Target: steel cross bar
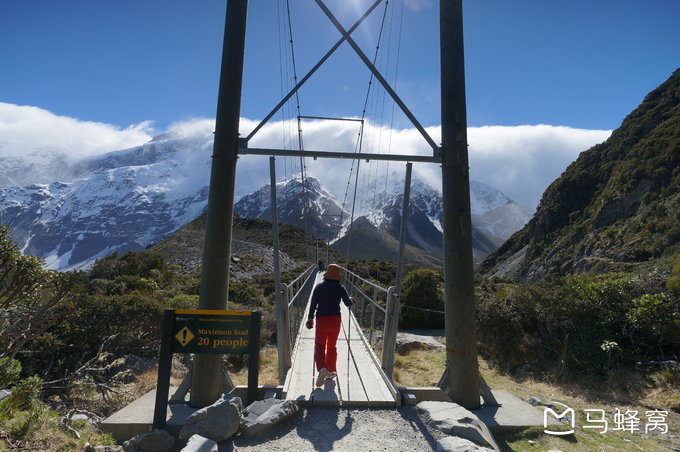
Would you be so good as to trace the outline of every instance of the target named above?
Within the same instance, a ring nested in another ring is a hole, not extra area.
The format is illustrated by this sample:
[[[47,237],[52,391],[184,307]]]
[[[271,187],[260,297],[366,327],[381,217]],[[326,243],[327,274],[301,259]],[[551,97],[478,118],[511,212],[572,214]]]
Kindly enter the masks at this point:
[[[314,116],[310,116],[300,115],[299,117],[303,119],[312,119],[327,120],[344,121],[359,122],[363,122],[363,120],[362,119],[352,118],[342,118],[328,117]]]
[[[245,147],[240,144],[238,153],[241,155],[255,155],[301,157],[326,158],[333,158],[363,160],[398,161],[436,163],[441,163],[441,158],[437,156],[409,155],[366,153],[325,151],[293,150],[267,149],[265,148],[249,148]]]
[[[376,0],[366,12],[347,32],[347,36],[343,36],[317,63],[293,88],[250,133],[245,139],[247,143],[280,109],[302,86],[337,49],[347,38],[372,12],[383,0]]]
[[[408,118],[432,148],[435,154],[439,153],[440,149],[433,139],[428,134],[423,127],[389,84],[380,73],[370,60],[352,38],[323,2],[323,0],[314,0],[346,40],[365,64],[386,90]]]

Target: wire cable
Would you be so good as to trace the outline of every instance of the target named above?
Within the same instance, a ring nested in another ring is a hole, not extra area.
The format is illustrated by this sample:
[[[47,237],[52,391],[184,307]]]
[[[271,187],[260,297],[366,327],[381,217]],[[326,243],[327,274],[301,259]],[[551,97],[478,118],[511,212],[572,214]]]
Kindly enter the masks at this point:
[[[307,262],[311,262],[309,256],[310,250],[309,233],[311,233],[311,223],[309,217],[310,203],[309,198],[308,183],[306,175],[306,166],[304,157],[300,156],[300,170],[301,186],[303,194],[303,203],[301,211],[305,241],[305,252]],[[288,23],[289,39],[292,63],[294,85],[297,85],[298,79],[297,75],[296,64],[290,7],[290,0],[286,0],[286,6]],[[295,95],[297,115],[298,151],[304,150],[304,145],[302,131],[301,110],[300,106],[299,91],[295,91]]]
[[[346,262],[345,267],[348,268],[351,257],[351,250],[352,236],[354,225],[354,216],[355,212],[360,164],[361,160],[356,159],[356,167],[354,187],[354,191],[352,199],[352,205],[347,236],[347,245]],[[364,135],[363,133],[367,107],[371,92],[371,88],[374,77],[372,71],[368,82],[368,86],[361,117],[362,123],[357,145],[355,147],[355,152],[361,155]],[[380,40],[382,39],[386,16],[389,4],[388,0],[385,5],[381,22],[381,26],[373,60],[374,66],[378,57],[380,46]],[[349,179],[351,180],[351,170]],[[348,186],[349,189],[349,181]]]

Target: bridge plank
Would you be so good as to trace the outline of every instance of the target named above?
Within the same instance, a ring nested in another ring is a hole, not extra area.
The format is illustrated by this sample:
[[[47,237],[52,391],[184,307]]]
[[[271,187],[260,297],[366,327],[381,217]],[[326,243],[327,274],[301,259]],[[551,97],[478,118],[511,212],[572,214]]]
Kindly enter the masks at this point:
[[[356,319],[352,318],[350,326],[349,311],[342,305],[342,326],[337,344],[338,354],[338,378],[325,380],[323,387],[317,388],[313,385],[317,375],[313,362],[314,344],[314,329],[308,330],[302,325],[295,347],[291,372],[284,388],[286,399],[302,401],[315,404],[351,406],[396,406],[396,397],[392,394],[368,348],[369,347],[359,330]],[[316,284],[322,280],[322,273],[318,273]],[[348,330],[350,339],[348,348],[347,334]]]

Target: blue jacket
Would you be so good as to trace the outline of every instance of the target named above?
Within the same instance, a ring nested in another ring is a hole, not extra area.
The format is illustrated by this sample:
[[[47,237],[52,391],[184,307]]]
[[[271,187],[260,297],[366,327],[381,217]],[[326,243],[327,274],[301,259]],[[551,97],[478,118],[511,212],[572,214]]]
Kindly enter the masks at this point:
[[[316,310],[316,317],[336,315],[340,315],[340,302],[343,301],[346,306],[351,307],[352,302],[344,286],[339,281],[326,279],[314,288],[308,318],[313,320]]]

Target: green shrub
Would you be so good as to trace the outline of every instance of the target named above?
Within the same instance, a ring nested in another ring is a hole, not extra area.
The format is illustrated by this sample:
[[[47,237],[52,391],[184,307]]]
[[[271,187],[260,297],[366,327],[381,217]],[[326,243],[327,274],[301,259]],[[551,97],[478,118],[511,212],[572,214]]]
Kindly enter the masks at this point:
[[[107,257],[96,261],[90,273],[91,278],[96,279],[114,279],[119,276],[130,275],[144,278],[159,277],[166,274],[169,270],[164,258],[160,253],[149,251],[135,252],[129,251],[121,255],[115,252]]]
[[[665,342],[678,345],[680,333],[680,314],[677,300],[662,293],[653,295],[647,294],[633,299],[633,305],[627,314],[630,322],[630,339],[636,347],[648,349],[653,347],[655,348]]]
[[[40,396],[43,384],[43,380],[37,376],[32,376],[19,381],[11,388],[11,394],[0,402],[0,419],[10,419],[16,416],[20,410],[31,414],[41,411],[45,405],[40,400]]]
[[[547,371],[558,380],[569,380],[580,374],[595,377],[603,376],[612,366],[631,366],[637,361],[660,357],[677,355],[680,333],[680,317],[677,297],[661,293],[645,294],[641,291],[658,290],[663,281],[654,274],[638,278],[622,273],[610,273],[601,275],[582,275],[518,285],[510,289],[505,285],[483,283],[477,315],[480,352],[500,367],[506,369],[518,368],[528,362],[538,370]]]
[[[444,299],[441,285],[443,278],[441,272],[427,269],[418,269],[408,273],[403,281],[399,322],[399,328],[408,329],[439,329],[444,327]]]
[[[6,357],[4,358],[0,358],[0,389],[5,389],[9,388],[18,382],[19,378],[22,368],[21,364],[18,360],[12,359]]]
[[[489,294],[484,293],[480,296],[477,313],[479,353],[494,362],[503,370],[508,370],[519,367],[527,362],[527,357],[522,343],[524,337],[522,319],[517,309],[517,304],[513,303],[512,292],[506,288],[501,291],[495,291]],[[499,292],[503,293],[502,297],[496,296]]]
[[[680,254],[675,258],[675,262],[672,269],[672,273],[670,277],[667,282],[667,288],[676,294],[680,294]]]
[[[235,303],[255,308],[261,306],[267,302],[263,290],[255,285],[252,280],[240,280],[236,281],[231,281],[229,285],[229,301]]]
[[[168,300],[167,305],[167,309],[197,309],[198,305],[199,297],[198,295],[180,294],[175,296],[174,296]]]

